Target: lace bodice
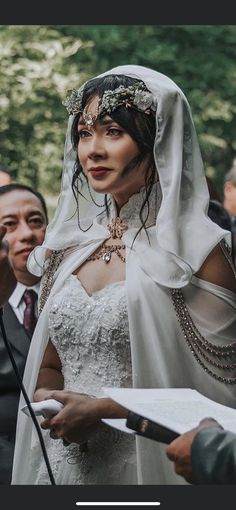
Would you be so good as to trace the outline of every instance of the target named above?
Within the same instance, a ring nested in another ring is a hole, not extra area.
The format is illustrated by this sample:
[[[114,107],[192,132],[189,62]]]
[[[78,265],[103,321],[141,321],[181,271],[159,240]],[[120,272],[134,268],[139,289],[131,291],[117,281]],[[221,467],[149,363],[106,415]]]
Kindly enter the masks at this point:
[[[49,312],[49,331],[51,339],[59,355],[61,362],[65,388],[99,396],[103,395],[102,386],[132,386],[132,376],[125,282],[116,282],[89,296],[75,275],[69,275],[61,291],[54,295]],[[77,444],[71,444],[68,448],[64,447],[62,441],[54,441],[47,436],[47,449],[57,484],[114,484],[118,483],[129,484],[136,483],[136,467],[135,438],[103,424],[102,427],[90,438],[87,452],[82,452]],[[48,478],[44,463],[41,463],[38,473],[37,484],[48,484]]]
[[[124,282],[117,282],[89,296],[75,275],[71,275],[67,280],[61,292],[54,296],[49,314],[49,330],[51,339],[57,350],[61,361],[65,388],[98,395],[103,395],[101,388],[105,385],[124,386],[132,386],[130,349],[125,284]]]

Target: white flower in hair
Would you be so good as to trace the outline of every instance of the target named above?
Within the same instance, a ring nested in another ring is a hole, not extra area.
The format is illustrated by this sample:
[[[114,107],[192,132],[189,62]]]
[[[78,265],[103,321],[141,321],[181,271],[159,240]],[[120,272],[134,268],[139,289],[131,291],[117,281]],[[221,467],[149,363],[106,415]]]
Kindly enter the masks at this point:
[[[153,101],[153,97],[151,93],[148,91],[136,89],[134,95],[133,103],[136,107],[139,110],[144,112],[149,109],[152,105]]]
[[[103,95],[99,100],[98,111],[96,115],[93,119],[93,124],[97,117],[97,115],[101,117],[108,113],[109,114],[120,106],[125,106],[128,108],[133,108],[143,113],[150,114],[151,110],[155,110],[155,100],[151,92],[149,92],[144,84],[139,81],[128,87],[121,85],[115,89],[111,90],[106,90]],[[74,89],[68,92],[68,95],[62,103],[67,109],[69,114],[82,113],[82,98],[84,85],[78,90]]]
[[[62,103],[66,108],[69,114],[75,114],[81,111],[82,111],[82,103],[83,89],[83,85],[79,90],[75,89],[69,90],[66,97],[62,102]]]

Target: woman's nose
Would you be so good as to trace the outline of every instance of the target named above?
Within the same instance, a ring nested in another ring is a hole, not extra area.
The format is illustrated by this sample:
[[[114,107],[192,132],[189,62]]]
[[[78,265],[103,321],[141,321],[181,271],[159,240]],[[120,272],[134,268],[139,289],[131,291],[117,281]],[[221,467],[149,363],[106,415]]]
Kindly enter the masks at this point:
[[[91,158],[104,157],[106,154],[105,146],[101,137],[94,135],[96,136],[91,137],[91,141],[89,149],[89,157]]]

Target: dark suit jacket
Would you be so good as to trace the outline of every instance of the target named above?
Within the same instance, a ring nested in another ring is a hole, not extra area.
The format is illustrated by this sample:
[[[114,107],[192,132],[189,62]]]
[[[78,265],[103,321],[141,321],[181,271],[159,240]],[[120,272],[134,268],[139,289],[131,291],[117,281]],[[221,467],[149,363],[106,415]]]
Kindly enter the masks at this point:
[[[12,365],[5,347],[0,328],[0,485],[10,484],[11,480],[12,463],[14,450],[15,434],[17,415],[20,391]],[[23,376],[26,360],[30,344],[30,339],[24,328],[19,322],[9,303],[4,306],[3,319],[5,328],[20,375]]]
[[[236,484],[236,434],[216,427],[211,427],[199,431],[194,440],[192,446],[192,463],[194,483],[201,484]]]

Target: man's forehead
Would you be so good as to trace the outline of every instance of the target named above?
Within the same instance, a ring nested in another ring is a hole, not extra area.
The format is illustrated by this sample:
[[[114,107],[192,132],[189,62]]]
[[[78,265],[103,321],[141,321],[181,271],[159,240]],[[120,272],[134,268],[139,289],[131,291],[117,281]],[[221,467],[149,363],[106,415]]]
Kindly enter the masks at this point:
[[[0,192],[0,214],[5,216],[7,214],[17,214],[20,209],[25,209],[23,210],[28,211],[32,209],[39,210],[43,211],[43,207],[39,198],[28,190],[12,190],[1,195]]]

